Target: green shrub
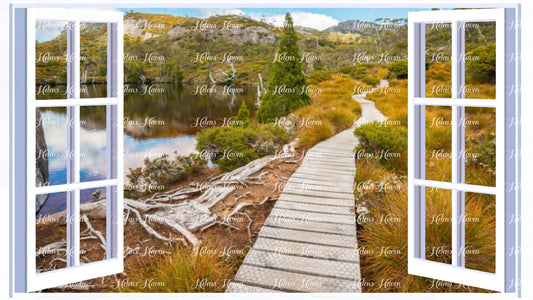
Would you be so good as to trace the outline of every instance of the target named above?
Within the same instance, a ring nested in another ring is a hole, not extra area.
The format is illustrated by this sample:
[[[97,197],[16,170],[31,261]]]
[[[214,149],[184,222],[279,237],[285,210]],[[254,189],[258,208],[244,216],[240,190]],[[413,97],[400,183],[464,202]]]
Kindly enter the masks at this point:
[[[352,78],[359,79],[363,78],[368,75],[368,71],[367,67],[360,66],[360,67],[353,68],[351,72],[350,71],[350,75]]]
[[[352,72],[353,68],[353,67],[349,65],[350,66],[344,66],[337,69],[337,72],[344,74],[350,74]]]
[[[233,127],[216,127],[204,129],[197,134],[197,143],[196,148],[203,159],[210,159],[213,163],[217,163],[220,169],[224,171],[229,171],[241,166],[257,158],[257,154],[252,148],[257,136],[253,128]]]
[[[282,128],[272,126],[271,124],[265,124],[256,128],[250,127],[215,127],[205,129],[198,133],[196,148],[201,158],[208,159],[217,164],[222,171],[227,172],[242,166],[262,156],[274,154],[274,152],[289,140]]]
[[[361,126],[355,129],[355,134],[359,140],[359,144],[355,150],[358,154],[358,158],[362,158],[360,154],[371,155],[371,158],[379,159],[380,163],[388,169],[397,171],[401,173],[406,173],[407,169],[407,132],[405,128],[396,126],[390,127],[383,126],[381,123],[373,122]]]
[[[365,83],[369,85],[376,86],[378,82],[379,81],[375,78],[370,76],[366,76],[361,79],[361,81],[363,81]]]
[[[156,192],[166,190],[169,185],[179,182],[185,179],[190,175],[196,173],[205,166],[206,161],[198,158],[193,155],[185,156],[178,156],[173,160],[169,160],[167,153],[160,157],[152,160],[148,157],[144,159],[144,167],[138,167],[134,169],[130,168],[127,177],[129,180],[129,184],[125,186],[124,190],[125,196],[134,198]]]
[[[323,81],[330,80],[331,78],[331,74],[329,71],[315,70],[309,75],[309,79],[307,81],[308,84],[316,84]]]
[[[310,84],[316,84],[324,81],[329,80],[332,78],[330,73],[329,71],[315,70],[309,75],[309,77],[307,83]]]
[[[476,60],[467,60],[466,62],[467,72],[471,74],[475,82],[483,83],[487,83],[494,84],[496,76],[496,51],[494,43],[491,43],[486,46],[480,46],[475,49],[471,51],[470,55],[474,57],[480,57]]]
[[[388,65],[389,72],[388,77],[390,77],[394,74],[395,75],[397,79],[403,79],[407,78],[408,70],[408,65],[406,60],[397,60],[399,61],[394,61]]]

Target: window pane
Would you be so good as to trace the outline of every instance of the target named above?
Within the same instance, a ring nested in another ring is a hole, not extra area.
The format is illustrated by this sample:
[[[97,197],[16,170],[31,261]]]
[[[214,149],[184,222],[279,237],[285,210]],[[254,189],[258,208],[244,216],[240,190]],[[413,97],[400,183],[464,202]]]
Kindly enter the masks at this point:
[[[80,122],[81,126],[80,131],[80,181],[84,182],[88,181],[101,180],[106,178],[107,165],[106,150],[106,106],[85,106],[80,108]]]
[[[495,273],[495,196],[491,195],[474,193],[465,193],[465,246],[464,251],[466,268],[473,269],[481,271]]]
[[[107,86],[106,82],[107,78],[107,23],[88,23],[80,22],[80,98],[87,98],[106,97],[107,93]]]
[[[451,98],[451,24],[452,23],[433,23],[429,24],[425,24],[425,39],[426,67],[425,77],[426,83],[426,89],[425,96],[429,98]]]
[[[59,193],[36,195],[37,208],[42,203],[46,203],[41,209],[37,209],[36,214],[36,272],[43,272],[65,268],[66,266],[67,249],[66,238],[66,222],[70,219],[65,216],[66,202],[66,191]]]
[[[496,54],[495,47],[495,35],[496,22],[467,22],[465,25],[465,56],[463,57],[465,64],[465,84],[464,88],[465,98],[472,98],[495,99],[496,88],[495,84],[496,76]]]
[[[465,117],[464,121],[465,131],[465,183],[486,186],[495,186],[496,182],[496,112],[495,108],[483,108],[467,107],[465,110]]]
[[[81,264],[104,260],[106,259],[106,252],[105,248],[106,244],[106,201],[107,187],[99,187],[97,188],[80,190],[80,230],[81,234],[80,247],[80,262]]]
[[[451,256],[452,232],[451,213],[452,205],[451,200],[452,192],[449,190],[425,187],[425,205],[426,227],[425,231],[426,245],[426,259],[432,261],[441,262],[451,264],[452,254]]]
[[[36,35],[36,55],[35,59],[36,65],[36,100],[47,99],[67,99],[67,43],[66,34],[67,22],[63,21],[37,20],[35,25]]]
[[[67,163],[70,158],[69,152],[67,149],[67,128],[69,123],[67,119],[66,108],[62,107],[58,108],[36,108],[36,179],[35,186],[45,186],[63,184],[67,183]]]
[[[451,107],[439,106],[426,106],[426,132],[425,136],[426,148],[426,175],[425,179],[451,182]]]

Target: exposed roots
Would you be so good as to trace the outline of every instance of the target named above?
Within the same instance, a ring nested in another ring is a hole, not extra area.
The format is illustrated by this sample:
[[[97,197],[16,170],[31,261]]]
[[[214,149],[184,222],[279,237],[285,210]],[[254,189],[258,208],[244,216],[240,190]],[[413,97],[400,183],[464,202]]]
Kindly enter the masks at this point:
[[[214,176],[204,183],[192,183],[190,187],[156,193],[148,199],[124,199],[124,213],[125,223],[136,222],[152,237],[170,244],[178,242],[190,245],[194,248],[200,246],[200,241],[194,232],[201,232],[215,225],[225,226],[237,230],[243,229],[230,223],[232,217],[237,215],[242,216],[248,220],[247,229],[250,241],[252,237],[251,228],[253,220],[244,209],[248,207],[254,207],[276,199],[267,197],[258,204],[250,202],[238,202],[243,199],[253,199],[251,193],[247,192],[234,198],[233,206],[230,211],[224,215],[218,215],[213,208],[220,203],[224,209],[226,206],[221,202],[238,189],[246,188],[252,185],[264,184],[268,180],[267,176],[272,175],[283,181],[289,180],[287,178],[265,170],[273,162],[280,159],[274,156],[267,156],[253,161],[244,166],[220,175]],[[106,219],[106,198],[80,204],[81,220],[85,223],[86,227],[81,236],[82,240],[94,239],[99,241],[100,246],[105,252],[106,246],[106,239],[103,233],[95,228],[91,223],[90,219]],[[48,244],[37,251],[37,256],[42,256],[67,252],[65,240]],[[57,262],[66,264],[66,259],[59,257],[53,257],[49,263],[49,270],[57,268]],[[40,269],[41,273],[48,270]],[[83,260],[89,260],[85,256]]]

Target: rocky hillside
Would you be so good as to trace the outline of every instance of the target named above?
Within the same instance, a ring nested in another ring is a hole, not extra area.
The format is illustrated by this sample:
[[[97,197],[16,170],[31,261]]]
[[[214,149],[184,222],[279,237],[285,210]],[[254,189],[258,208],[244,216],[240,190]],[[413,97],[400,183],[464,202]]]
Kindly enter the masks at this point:
[[[125,81],[133,83],[166,82],[245,84],[256,84],[259,80],[259,73],[264,78],[268,78],[269,67],[274,55],[282,29],[266,23],[237,15],[213,16],[206,19],[158,14],[128,13],[125,17],[124,30],[125,34],[124,47]],[[321,31],[305,28],[297,28],[301,58],[306,76],[315,70],[330,70],[354,66],[352,59],[355,53],[366,52],[384,52],[391,48],[386,45],[378,45],[375,33],[356,34],[333,28],[329,30]],[[105,49],[106,27],[97,24],[84,26],[81,34],[82,48],[82,80],[87,83],[98,82],[105,82]],[[37,83],[61,84],[66,80],[66,62],[58,60],[53,61],[38,62]],[[56,56],[66,55],[66,42],[65,35],[61,33],[55,40],[37,44],[37,54]],[[396,39],[405,40],[402,32],[394,32]]]
[[[282,29],[267,23],[236,15],[212,16],[208,18],[199,18],[158,14],[126,13],[124,23],[124,60],[125,82],[130,83],[177,82],[200,84],[224,84],[229,85],[258,84],[260,78],[268,78],[268,74]],[[386,65],[392,61],[407,59],[407,27],[404,19],[378,19],[374,22],[352,20],[341,22],[336,26],[320,31],[307,28],[296,28],[299,40],[298,44],[305,75],[310,77],[314,71],[326,71],[335,73],[354,74],[355,69],[372,65]],[[82,83],[105,82],[106,66],[106,26],[99,24],[85,24],[81,33],[81,72]],[[37,44],[37,84],[64,84],[66,80],[66,60],[55,59],[66,56],[66,37],[63,33],[53,40]],[[494,42],[493,34],[494,24],[488,23],[483,25],[466,28],[467,46],[487,45]],[[446,30],[427,29],[427,42],[435,47],[428,49],[429,57],[434,53],[450,54],[450,33]]]

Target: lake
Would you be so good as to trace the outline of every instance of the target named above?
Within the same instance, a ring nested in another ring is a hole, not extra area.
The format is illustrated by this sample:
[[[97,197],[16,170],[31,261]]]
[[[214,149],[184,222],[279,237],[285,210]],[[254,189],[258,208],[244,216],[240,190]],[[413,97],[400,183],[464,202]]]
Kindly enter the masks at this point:
[[[250,111],[254,112],[257,93],[256,87],[252,86],[227,87],[221,86],[202,86],[167,84],[157,84],[146,86],[128,84],[124,85],[124,167],[125,176],[130,168],[142,167],[145,156],[153,159],[167,153],[171,158],[177,155],[187,155],[195,152],[196,134],[201,129],[214,126],[222,126],[237,114],[242,101],[246,103]],[[106,107],[80,107],[80,148],[80,181],[87,181],[105,179],[106,169]],[[42,124],[48,150],[49,178],[50,185],[62,184],[66,183],[67,169],[67,120],[65,107],[41,109]],[[38,215],[44,215],[64,210],[66,206],[66,193],[49,194],[49,199]],[[64,99],[67,91],[65,86],[36,86],[37,99]],[[81,94],[83,98],[106,97],[106,84],[94,84],[81,86]],[[81,203],[89,201],[96,189],[81,191]],[[104,195],[106,189],[98,189]],[[125,177],[125,183],[129,182]]]

